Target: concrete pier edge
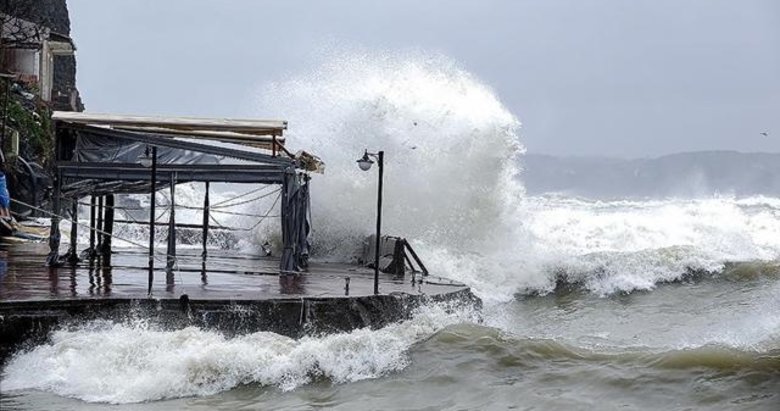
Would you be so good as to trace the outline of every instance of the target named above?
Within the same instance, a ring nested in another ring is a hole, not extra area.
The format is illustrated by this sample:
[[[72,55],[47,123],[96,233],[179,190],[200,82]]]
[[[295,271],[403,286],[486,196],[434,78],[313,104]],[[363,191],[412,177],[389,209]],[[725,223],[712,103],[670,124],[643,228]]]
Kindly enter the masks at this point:
[[[185,298],[162,298],[56,299],[0,302],[0,367],[4,364],[14,352],[46,342],[51,332],[57,329],[76,326],[87,321],[104,319],[119,322],[144,319],[163,329],[170,330],[193,326],[222,332],[230,336],[262,331],[268,331],[295,338],[307,335],[318,335],[345,332],[367,327],[376,329],[411,317],[416,309],[425,304],[434,303],[445,303],[454,308],[464,305],[480,308],[481,302],[467,286],[450,292],[420,295],[400,293],[348,297],[299,297],[251,300],[189,300]]]

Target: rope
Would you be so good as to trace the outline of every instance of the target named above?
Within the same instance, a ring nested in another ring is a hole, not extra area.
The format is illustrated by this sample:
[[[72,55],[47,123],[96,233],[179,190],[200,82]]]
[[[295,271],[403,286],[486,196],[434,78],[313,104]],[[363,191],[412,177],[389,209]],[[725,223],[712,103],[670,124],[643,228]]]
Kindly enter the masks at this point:
[[[210,214],[209,217],[216,225],[218,228],[223,229],[227,229],[228,227],[223,225],[215,219],[213,215]]]
[[[209,207],[210,211],[223,214],[255,217],[259,220],[249,228],[231,228],[222,224],[210,213],[209,218],[221,229],[236,231],[252,231],[264,221],[269,216],[281,197],[282,188],[239,202],[229,203],[240,198],[266,190],[270,185],[265,185],[257,189],[249,191],[217,203]],[[225,211],[218,209],[238,206],[262,199],[274,194],[279,194],[264,215]],[[100,234],[123,241],[148,251],[149,247],[131,240],[123,238],[86,224],[75,221],[76,225],[92,230]],[[203,208],[178,204],[173,204],[163,191],[160,193],[168,203],[168,207],[164,208],[162,213],[155,217],[154,221],[158,222],[171,211],[172,206],[187,209],[201,210]],[[12,198],[13,202],[62,220],[74,223],[72,219],[57,214]],[[102,207],[123,211],[124,215],[135,223],[140,223],[128,211],[146,211],[142,207],[104,206]],[[154,260],[167,263],[169,257],[174,258],[176,271],[178,271],[178,257],[166,253],[162,255],[155,255]],[[78,202],[78,199],[65,198],[64,201],[90,207],[91,203]]]
[[[163,209],[163,212],[155,218],[155,222],[159,222],[164,216],[170,212],[170,207]]]
[[[88,225],[68,218],[49,211],[15,199],[11,199],[13,202],[56,218],[73,223],[79,226],[85,227],[100,234],[123,241],[146,250],[150,250],[148,246],[114,235],[97,228],[94,228]],[[164,260],[162,256],[155,255],[154,258],[158,261],[167,263],[167,258],[170,257],[176,258],[175,256],[167,254],[167,251],[164,255]]]
[[[221,224],[216,220],[212,214],[209,214],[209,218],[221,229],[230,229],[236,231],[242,231],[247,232],[253,230],[269,216],[271,212],[274,208],[281,197],[281,191],[274,201],[265,214],[259,218],[259,219],[255,224],[248,228],[230,228]]]
[[[256,201],[274,194],[281,192],[281,187],[275,190],[257,197],[242,201],[243,202],[234,203],[225,205],[215,206],[210,206],[210,209],[214,209],[232,207],[245,204],[251,202]],[[224,205],[224,202],[220,203]]]
[[[255,190],[251,190],[235,197],[221,201],[211,206],[214,207],[220,206],[225,203],[244,197],[248,195],[256,193],[266,189],[272,185],[264,185]]]
[[[102,207],[107,208],[111,208],[116,210],[125,211],[143,211],[146,209],[139,207],[134,207],[112,206],[105,205]],[[91,203],[81,202],[77,203],[82,206],[89,207],[91,207]],[[63,200],[68,201],[72,201],[74,200],[68,199],[64,199]],[[97,204],[96,207],[97,209]]]
[[[253,217],[265,217],[265,215],[221,210],[220,208],[232,207],[261,199],[280,191],[280,188],[271,192],[242,202],[224,205],[226,203],[261,190],[254,190],[218,203],[210,207],[211,212],[231,215]],[[137,222],[139,221],[133,217],[126,211],[145,211],[148,209],[141,207],[129,207],[116,205],[112,206],[104,205],[103,207],[125,212],[125,217]],[[199,210],[203,209],[199,206],[193,206],[178,203],[174,206],[182,209]],[[166,207],[166,213],[170,205],[170,201],[164,193],[158,193],[169,203],[165,205],[159,203],[158,206]],[[91,207],[91,203],[83,202],[77,202],[78,206]],[[63,197],[63,201],[71,202],[76,200]],[[270,186],[265,186],[260,189],[264,189]]]
[[[238,212],[233,212],[218,210],[212,210],[212,212],[217,213],[229,215],[241,216],[252,217],[257,217],[261,218],[266,216],[265,215],[259,214],[242,213]],[[272,217],[280,217],[280,215],[275,215],[273,216],[269,216]]]
[[[135,224],[140,222],[129,213],[126,211],[147,211],[143,208],[130,208],[124,207],[103,205],[104,208],[111,208],[116,210],[123,211],[125,218],[132,220]],[[166,206],[157,204],[159,205],[156,206],[162,208],[162,212],[155,217],[155,222],[159,222],[165,216],[169,213],[171,209],[170,205]],[[91,207],[91,203],[78,202],[77,204],[82,206]],[[72,202],[75,200],[69,199],[62,199],[68,202]]]
[[[281,197],[281,192],[280,192],[264,216],[263,216],[251,227],[245,230],[246,231],[250,231],[254,229],[263,221],[267,218],[278,202]]]

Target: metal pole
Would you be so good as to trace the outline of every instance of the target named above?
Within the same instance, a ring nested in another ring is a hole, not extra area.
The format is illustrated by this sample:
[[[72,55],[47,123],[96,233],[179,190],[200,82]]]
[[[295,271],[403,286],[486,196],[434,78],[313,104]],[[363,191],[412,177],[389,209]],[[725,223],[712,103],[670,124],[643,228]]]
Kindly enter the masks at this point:
[[[53,267],[60,265],[59,258],[59,250],[61,235],[59,228],[61,209],[61,196],[62,174],[61,169],[56,169],[56,179],[54,183],[54,188],[52,212],[50,233],[49,240],[49,245],[50,251],[47,260],[47,266]]]
[[[70,242],[70,246],[68,252],[68,261],[72,266],[78,263],[77,245],[78,229],[78,197],[74,197],[71,206],[71,221]]]
[[[115,194],[109,194],[105,196],[105,207],[102,230],[103,231],[100,252],[103,257],[110,255],[112,246],[113,229],[115,212]]]
[[[98,230],[102,230],[103,224],[104,200],[103,196],[98,196],[97,217],[97,223],[96,227]],[[97,238],[97,245],[96,252],[101,248],[103,239],[103,235],[98,233]]]
[[[207,180],[205,183],[205,193],[203,211],[202,244],[202,257],[205,259],[207,256],[207,245],[209,225],[209,212],[210,202],[209,198],[210,184]]]
[[[90,258],[94,257],[97,250],[95,242],[96,226],[96,197],[94,194],[90,196],[90,227],[89,248]]]
[[[150,204],[150,224],[148,274],[148,294],[151,295],[154,276],[153,272],[154,270],[154,249],[155,227],[156,199],[156,182],[157,160],[157,147],[152,145],[151,185]]]
[[[374,284],[374,295],[379,294],[379,271],[380,249],[381,227],[382,203],[383,175],[383,162],[384,152],[379,150],[378,155],[379,178],[378,185],[377,218],[376,236],[375,243],[375,261]]]
[[[176,232],[175,209],[175,190],[176,180],[175,173],[172,172],[170,176],[170,209],[169,216],[168,239],[167,247],[166,268],[168,275],[166,278],[166,284],[171,285],[173,282],[172,272],[176,262]]]

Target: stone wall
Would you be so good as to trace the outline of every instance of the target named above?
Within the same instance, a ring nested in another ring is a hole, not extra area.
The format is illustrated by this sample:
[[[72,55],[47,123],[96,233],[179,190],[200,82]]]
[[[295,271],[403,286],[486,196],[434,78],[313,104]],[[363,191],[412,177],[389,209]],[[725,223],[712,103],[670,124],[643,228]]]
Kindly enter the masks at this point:
[[[49,28],[53,31],[59,34],[70,36],[70,22],[66,2],[66,0],[0,0],[0,12],[26,20]]]
[[[263,300],[227,300],[151,299],[96,299],[13,301],[0,302],[0,366],[17,349],[23,349],[44,342],[52,330],[74,326],[97,319],[126,322],[141,318],[163,329],[172,330],[192,326],[220,331],[230,336],[265,331],[296,338],[305,336],[347,332],[361,328],[380,328],[392,323],[409,319],[417,308],[424,304],[439,303],[452,310],[465,306],[481,309],[481,302],[467,287],[446,293],[427,295],[414,295],[402,293],[348,297],[318,298],[313,297]]]
[[[0,12],[26,20],[48,28],[55,33],[70,37],[70,20],[66,0],[0,0]],[[76,95],[75,108],[79,111],[83,110],[83,105],[76,89],[76,60],[74,56],[57,56],[54,60],[54,80],[52,90],[52,96],[53,108],[59,110],[66,110],[70,108],[72,90],[75,90]]]

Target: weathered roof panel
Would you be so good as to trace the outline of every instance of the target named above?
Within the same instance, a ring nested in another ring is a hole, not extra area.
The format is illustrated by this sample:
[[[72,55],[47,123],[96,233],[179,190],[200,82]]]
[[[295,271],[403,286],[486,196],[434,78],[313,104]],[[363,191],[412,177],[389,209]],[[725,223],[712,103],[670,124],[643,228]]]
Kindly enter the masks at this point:
[[[283,131],[287,129],[287,122],[282,120],[266,120],[244,119],[183,117],[165,117],[145,116],[56,111],[52,116],[52,120],[74,123],[113,126],[169,128],[168,129],[199,131],[223,131],[262,136],[272,135],[281,136]]]

